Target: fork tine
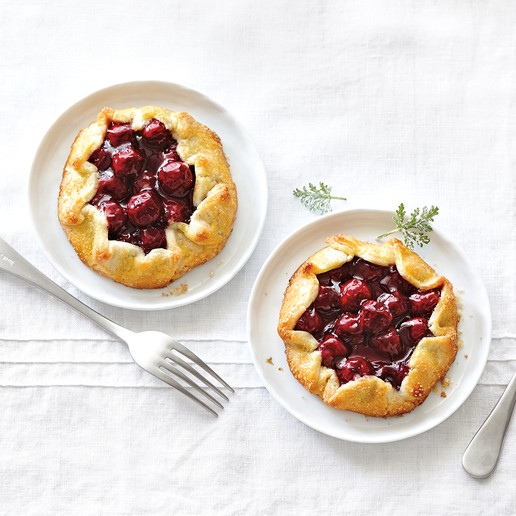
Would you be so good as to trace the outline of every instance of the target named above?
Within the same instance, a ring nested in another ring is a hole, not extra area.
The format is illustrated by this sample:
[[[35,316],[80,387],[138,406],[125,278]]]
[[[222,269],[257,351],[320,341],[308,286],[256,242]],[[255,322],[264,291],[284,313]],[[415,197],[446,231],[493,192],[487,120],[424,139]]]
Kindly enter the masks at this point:
[[[159,379],[163,381],[173,388],[174,388],[201,406],[206,410],[216,417],[218,417],[218,413],[207,404],[203,401],[199,399],[191,393],[185,388],[173,379],[170,375],[166,374],[161,370],[156,367],[152,372],[148,371]]]
[[[227,401],[230,399],[217,387],[202,375],[196,370],[188,363],[175,354],[171,352],[166,352],[164,356],[177,364],[181,366],[207,386],[214,390],[217,394]]]
[[[159,367],[176,376],[186,383],[191,387],[204,396],[220,408],[225,408],[217,399],[212,396],[193,381],[176,368],[171,364],[167,362],[163,361]]]
[[[230,390],[231,392],[235,392],[233,388],[225,381],[212,369],[201,359],[194,353],[184,345],[176,341],[173,342],[172,349],[180,352],[195,363],[205,371],[210,374],[220,382],[224,386]]]

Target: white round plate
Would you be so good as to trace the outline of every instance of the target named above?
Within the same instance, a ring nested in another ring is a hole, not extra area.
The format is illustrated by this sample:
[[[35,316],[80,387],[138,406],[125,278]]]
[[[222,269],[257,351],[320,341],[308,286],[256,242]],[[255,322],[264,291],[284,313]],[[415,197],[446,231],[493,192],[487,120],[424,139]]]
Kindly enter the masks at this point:
[[[96,92],[75,104],[59,117],[46,134],[35,155],[29,183],[29,197],[34,225],[45,253],[56,268],[68,281],[93,298],[109,304],[125,308],[143,310],[156,310],[182,306],[206,297],[230,281],[248,260],[255,248],[264,224],[267,205],[267,187],[265,170],[255,147],[244,129],[227,110],[200,93],[173,83],[150,81],[120,84]],[[122,108],[146,105],[158,105],[177,111],[186,111],[216,132],[221,139],[237,189],[239,204],[236,221],[231,236],[222,252],[207,263],[192,270],[165,289],[141,290],[129,288],[97,274],[82,263],[69,243],[59,223],[57,215],[57,201],[62,172],[73,141],[79,130],[92,122],[103,107]],[[184,283],[188,287],[186,292],[179,292]]]
[[[283,344],[276,331],[283,294],[293,273],[311,254],[325,246],[325,239],[333,234],[346,233],[363,240],[373,241],[376,237],[392,228],[392,213],[378,210],[349,210],[321,217],[299,229],[278,246],[261,269],[253,288],[248,308],[248,336],[255,365],[267,389],[293,416],[314,429],[331,436],[348,441],[374,443],[397,441],[422,433],[441,423],[458,409],[475,387],[486,364],[491,339],[491,317],[488,297],[483,283],[473,270],[464,254],[449,240],[435,229],[431,236],[431,243],[417,252],[441,274],[447,277],[453,284],[462,309],[459,340],[464,344],[459,346],[457,357],[448,374],[450,385],[445,389],[446,397],[441,397],[441,388],[434,389],[424,403],[413,411],[400,417],[384,418],[372,418],[345,411],[339,411],[324,404],[318,396],[311,394],[300,385],[291,373],[287,364]]]

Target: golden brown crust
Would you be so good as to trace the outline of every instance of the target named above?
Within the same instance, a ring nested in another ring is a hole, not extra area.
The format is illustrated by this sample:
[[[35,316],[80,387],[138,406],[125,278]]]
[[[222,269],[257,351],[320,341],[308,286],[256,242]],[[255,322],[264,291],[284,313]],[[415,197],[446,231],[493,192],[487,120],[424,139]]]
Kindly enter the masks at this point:
[[[232,230],[237,210],[237,195],[219,137],[212,131],[192,118],[187,112],[178,113],[154,106],[117,110],[105,107],[95,121],[77,135],[64,169],[58,203],[58,216],[65,233],[82,261],[101,274],[128,286],[138,288],[160,288],[183,275],[192,268],[209,260],[222,250]],[[140,247],[127,243],[108,239],[107,221],[104,215],[89,203],[96,193],[98,184],[98,170],[88,160],[93,151],[101,146],[110,121],[132,124],[133,129],[139,130],[153,118],[160,120],[174,136],[178,143],[178,150],[186,164],[195,165],[196,179],[193,194],[193,203],[196,209],[189,223],[173,222],[166,228],[167,249],[155,249],[146,255]]]
[[[336,235],[327,240],[328,246],[315,253],[300,266],[291,278],[285,293],[279,319],[278,332],[285,345],[288,364],[296,379],[309,391],[320,396],[328,405],[341,410],[348,410],[370,416],[384,417],[398,415],[411,411],[425,400],[436,383],[445,377],[457,353],[457,333],[458,317],[453,287],[447,279],[437,274],[422,258],[395,239],[380,245],[367,243],[346,235]],[[318,293],[319,284],[316,275],[338,267],[351,260],[355,255],[375,264],[383,266],[395,265],[400,273],[409,283],[422,290],[441,288],[440,299],[429,320],[429,328],[433,336],[423,338],[416,346],[409,361],[409,371],[398,390],[376,376],[365,376],[340,386],[335,370],[322,366],[317,340],[309,332],[293,330],[298,320],[315,299]]]

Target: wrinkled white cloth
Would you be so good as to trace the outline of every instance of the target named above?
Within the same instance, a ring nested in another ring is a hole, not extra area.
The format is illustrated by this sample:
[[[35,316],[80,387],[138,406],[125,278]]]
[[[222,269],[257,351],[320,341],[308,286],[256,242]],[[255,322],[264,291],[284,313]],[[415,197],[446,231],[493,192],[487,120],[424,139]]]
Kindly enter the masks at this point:
[[[511,423],[498,467],[491,478],[479,481],[467,476],[460,465],[464,448],[497,401],[516,366],[516,150],[516,4],[502,0],[484,2],[432,0],[356,1],[274,1],[167,2],[44,0],[37,2],[0,2],[0,47],[1,235],[30,261],[73,294],[116,321],[134,330],[154,328],[170,333],[199,353],[237,388],[231,402],[217,422],[133,364],[126,348],[70,309],[17,279],[1,274],[0,355],[0,514],[322,514],[326,513],[381,514],[514,514],[516,503],[516,420]],[[441,212],[436,223],[464,249],[485,282],[493,309],[493,339],[487,367],[474,393],[450,419],[424,434],[394,444],[364,445],[339,441],[308,428],[285,411],[266,391],[252,365],[245,332],[246,305],[256,274],[276,244],[313,216],[291,195],[292,189],[321,179],[348,198],[346,207],[405,202],[409,206],[438,204]],[[124,81],[151,79],[182,83],[206,93],[234,113],[253,136],[269,175],[269,210],[264,232],[252,259],[230,283],[207,299],[179,309],[144,314],[111,307],[90,299],[68,284],[46,259],[33,232],[28,213],[27,185],[32,158],[49,125],[71,104],[98,89]]]

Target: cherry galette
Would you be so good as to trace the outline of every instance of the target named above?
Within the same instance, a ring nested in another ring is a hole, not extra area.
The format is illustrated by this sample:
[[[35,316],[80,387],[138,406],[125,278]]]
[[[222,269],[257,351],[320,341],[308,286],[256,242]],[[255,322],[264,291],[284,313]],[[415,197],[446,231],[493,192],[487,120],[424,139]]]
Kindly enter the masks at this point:
[[[285,344],[290,369],[301,384],[311,392],[319,395],[325,403],[342,410],[349,410],[372,416],[391,416],[409,412],[425,400],[433,386],[444,377],[456,356],[458,315],[452,286],[446,278],[440,276],[414,252],[395,239],[381,245],[370,244],[345,235],[338,235],[327,240],[328,246],[310,257],[294,274],[285,293],[277,330]]]
[[[58,208],[60,223],[82,261],[95,270],[116,281],[135,288],[161,288],[214,256],[223,248],[232,229],[237,209],[236,189],[218,136],[186,113],[177,113],[161,108],[148,106],[119,110],[104,108],[93,123],[79,133],[73,145],[63,173]]]

